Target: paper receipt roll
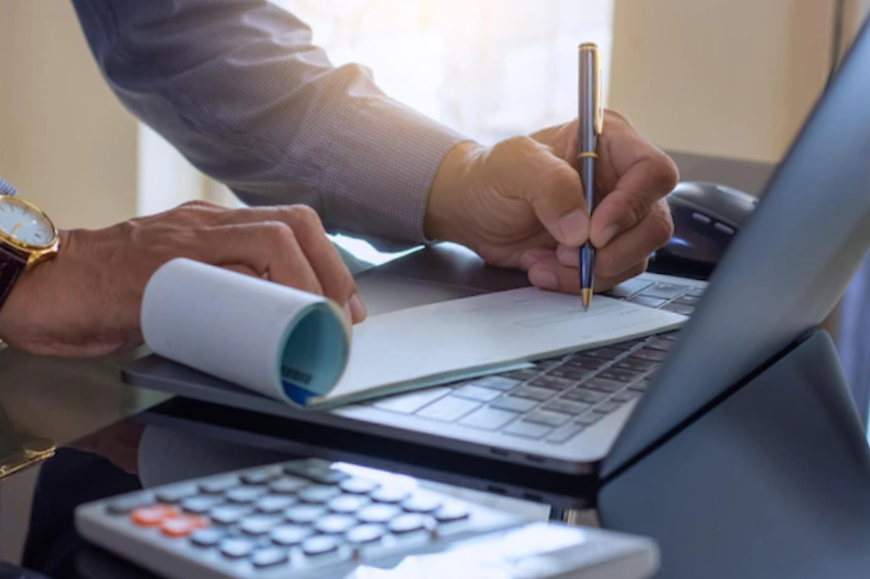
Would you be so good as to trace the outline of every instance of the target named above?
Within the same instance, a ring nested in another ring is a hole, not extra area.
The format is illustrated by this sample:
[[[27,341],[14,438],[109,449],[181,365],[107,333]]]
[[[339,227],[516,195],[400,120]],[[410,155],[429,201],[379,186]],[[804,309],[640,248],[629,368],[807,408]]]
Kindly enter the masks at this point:
[[[175,259],[162,266],[152,277],[145,290],[141,314],[142,333],[148,346],[157,354],[273,398],[301,403],[308,397],[326,394],[339,380],[347,363],[351,330],[340,309],[326,298],[186,259]]]

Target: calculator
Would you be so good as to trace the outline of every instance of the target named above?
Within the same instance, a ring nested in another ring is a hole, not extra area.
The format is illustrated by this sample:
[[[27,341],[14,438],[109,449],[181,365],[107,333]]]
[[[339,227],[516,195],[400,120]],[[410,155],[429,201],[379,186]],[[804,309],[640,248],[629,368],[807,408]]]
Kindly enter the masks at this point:
[[[347,577],[358,569],[392,567],[406,558],[452,552],[466,544],[476,563],[492,570],[494,565],[536,568],[533,562],[546,553],[545,573],[515,575],[526,577],[588,577],[561,573],[593,566],[600,573],[605,563],[618,564],[625,574],[593,576],[617,579],[635,579],[646,576],[657,565],[657,551],[651,541],[600,531],[583,531],[557,525],[542,525],[530,536],[532,524],[519,517],[408,484],[409,478],[377,471],[349,472],[324,461],[308,459],[246,469],[158,487],[84,505],[76,510],[76,525],[83,538],[165,578],[174,579],[256,579],[327,577]],[[529,535],[519,542],[528,553],[518,559],[519,546],[505,549],[517,532]],[[554,566],[553,550],[562,550],[564,564]],[[490,548],[485,543],[490,536],[499,543]]]

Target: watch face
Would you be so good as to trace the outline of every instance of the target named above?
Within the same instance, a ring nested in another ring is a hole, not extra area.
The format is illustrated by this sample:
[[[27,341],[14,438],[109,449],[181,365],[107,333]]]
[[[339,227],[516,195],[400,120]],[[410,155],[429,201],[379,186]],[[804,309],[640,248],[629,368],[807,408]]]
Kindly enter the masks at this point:
[[[50,220],[39,210],[17,199],[10,197],[1,197],[0,202],[0,233],[18,243],[30,246],[43,247],[52,243],[55,237],[55,229]]]

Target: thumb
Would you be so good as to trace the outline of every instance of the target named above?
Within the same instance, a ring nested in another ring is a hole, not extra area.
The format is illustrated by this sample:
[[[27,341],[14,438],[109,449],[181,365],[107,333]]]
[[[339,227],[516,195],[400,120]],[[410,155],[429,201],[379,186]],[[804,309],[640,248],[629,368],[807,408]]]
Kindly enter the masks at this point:
[[[586,211],[583,187],[579,174],[569,163],[555,155],[550,148],[528,137],[517,137],[498,144],[493,148],[493,157],[497,158],[497,170],[507,177],[507,191],[509,196],[523,199],[531,205],[538,219],[558,242],[569,247],[577,247],[586,242],[589,232],[589,217]]]

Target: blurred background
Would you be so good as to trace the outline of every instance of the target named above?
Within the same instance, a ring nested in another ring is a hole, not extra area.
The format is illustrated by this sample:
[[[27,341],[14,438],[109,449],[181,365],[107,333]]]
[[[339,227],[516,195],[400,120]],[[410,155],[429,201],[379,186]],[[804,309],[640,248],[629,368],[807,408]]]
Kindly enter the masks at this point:
[[[588,0],[275,0],[313,25],[315,42],[327,48],[336,65],[355,60],[369,66],[386,92],[427,114],[485,143],[567,120],[574,115],[577,43],[591,40],[600,44],[605,58],[608,104],[628,115],[646,135],[666,150],[777,163],[824,85],[832,65],[856,31],[870,0]],[[61,227],[99,227],[140,214],[149,214],[197,197],[231,205],[235,199],[223,188],[202,177],[157,136],[126,113],[102,81],[81,34],[70,3],[46,0],[0,0],[0,172],[54,217]]]

